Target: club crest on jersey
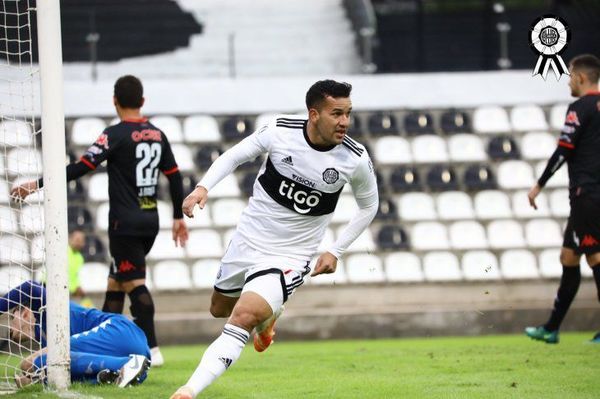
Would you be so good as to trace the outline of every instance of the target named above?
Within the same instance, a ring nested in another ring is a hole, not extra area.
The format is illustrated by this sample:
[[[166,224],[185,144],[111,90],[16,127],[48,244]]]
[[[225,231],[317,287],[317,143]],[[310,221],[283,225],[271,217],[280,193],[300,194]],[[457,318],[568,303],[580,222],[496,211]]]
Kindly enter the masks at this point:
[[[107,134],[106,133],[102,133],[97,139],[95,143],[97,146],[105,148],[107,150],[109,149],[108,138]]]
[[[327,168],[323,173],[323,180],[328,184],[333,184],[338,181],[339,177],[339,172],[334,168]]]
[[[576,126],[580,126],[580,121],[579,123],[578,117],[576,111],[569,111],[566,117],[565,123],[567,123],[572,124]]]

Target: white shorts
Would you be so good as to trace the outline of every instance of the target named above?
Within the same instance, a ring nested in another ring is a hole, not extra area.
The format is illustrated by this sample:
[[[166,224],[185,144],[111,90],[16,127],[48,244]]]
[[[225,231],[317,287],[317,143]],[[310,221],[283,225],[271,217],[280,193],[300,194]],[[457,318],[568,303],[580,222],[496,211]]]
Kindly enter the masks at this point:
[[[303,284],[304,278],[310,271],[309,262],[285,257],[265,254],[251,247],[234,234],[232,239],[221,262],[221,266],[216,278],[214,290],[226,296],[238,297],[244,292],[251,291],[256,293],[265,299],[269,304],[274,312],[293,294],[296,288]]]

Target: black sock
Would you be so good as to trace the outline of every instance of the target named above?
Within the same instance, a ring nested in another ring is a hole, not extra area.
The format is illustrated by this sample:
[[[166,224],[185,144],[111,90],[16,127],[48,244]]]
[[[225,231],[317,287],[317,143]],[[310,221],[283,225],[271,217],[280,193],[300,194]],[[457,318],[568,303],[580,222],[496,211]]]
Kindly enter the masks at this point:
[[[581,279],[580,266],[568,266],[570,267],[563,266],[563,271],[559,287],[550,318],[544,326],[545,329],[549,331],[554,331],[558,330],[578,290]]]
[[[153,301],[150,293],[145,285],[141,285],[132,290],[128,295],[131,303],[130,310],[135,322],[145,333],[149,348],[157,347],[157,343],[154,325],[154,314],[155,310]]]
[[[125,292],[119,291],[106,291],[104,304],[102,310],[104,312],[121,314],[123,311],[125,295]]]
[[[593,272],[593,276],[596,284],[598,300],[600,301],[600,264],[598,264],[591,267]]]

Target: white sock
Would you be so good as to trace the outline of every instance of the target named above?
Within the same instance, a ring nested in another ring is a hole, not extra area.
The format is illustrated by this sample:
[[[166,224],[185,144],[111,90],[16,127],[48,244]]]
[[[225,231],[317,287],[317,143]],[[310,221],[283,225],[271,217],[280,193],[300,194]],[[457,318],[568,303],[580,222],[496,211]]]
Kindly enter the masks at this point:
[[[221,335],[207,348],[197,368],[188,381],[186,385],[191,388],[196,396],[229,368],[239,358],[244,347],[249,337],[249,333],[245,330],[231,324],[226,324]]]

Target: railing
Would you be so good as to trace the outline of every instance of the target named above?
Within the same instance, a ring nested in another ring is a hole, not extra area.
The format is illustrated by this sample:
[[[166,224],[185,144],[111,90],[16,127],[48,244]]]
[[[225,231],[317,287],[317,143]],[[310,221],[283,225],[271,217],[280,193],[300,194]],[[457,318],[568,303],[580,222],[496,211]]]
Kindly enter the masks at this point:
[[[373,61],[373,51],[374,39],[376,34],[377,28],[376,18],[372,4],[370,0],[343,0],[343,4],[353,25],[353,27],[357,34],[357,39],[362,61],[362,69],[364,73],[374,73],[376,70],[376,65]]]

